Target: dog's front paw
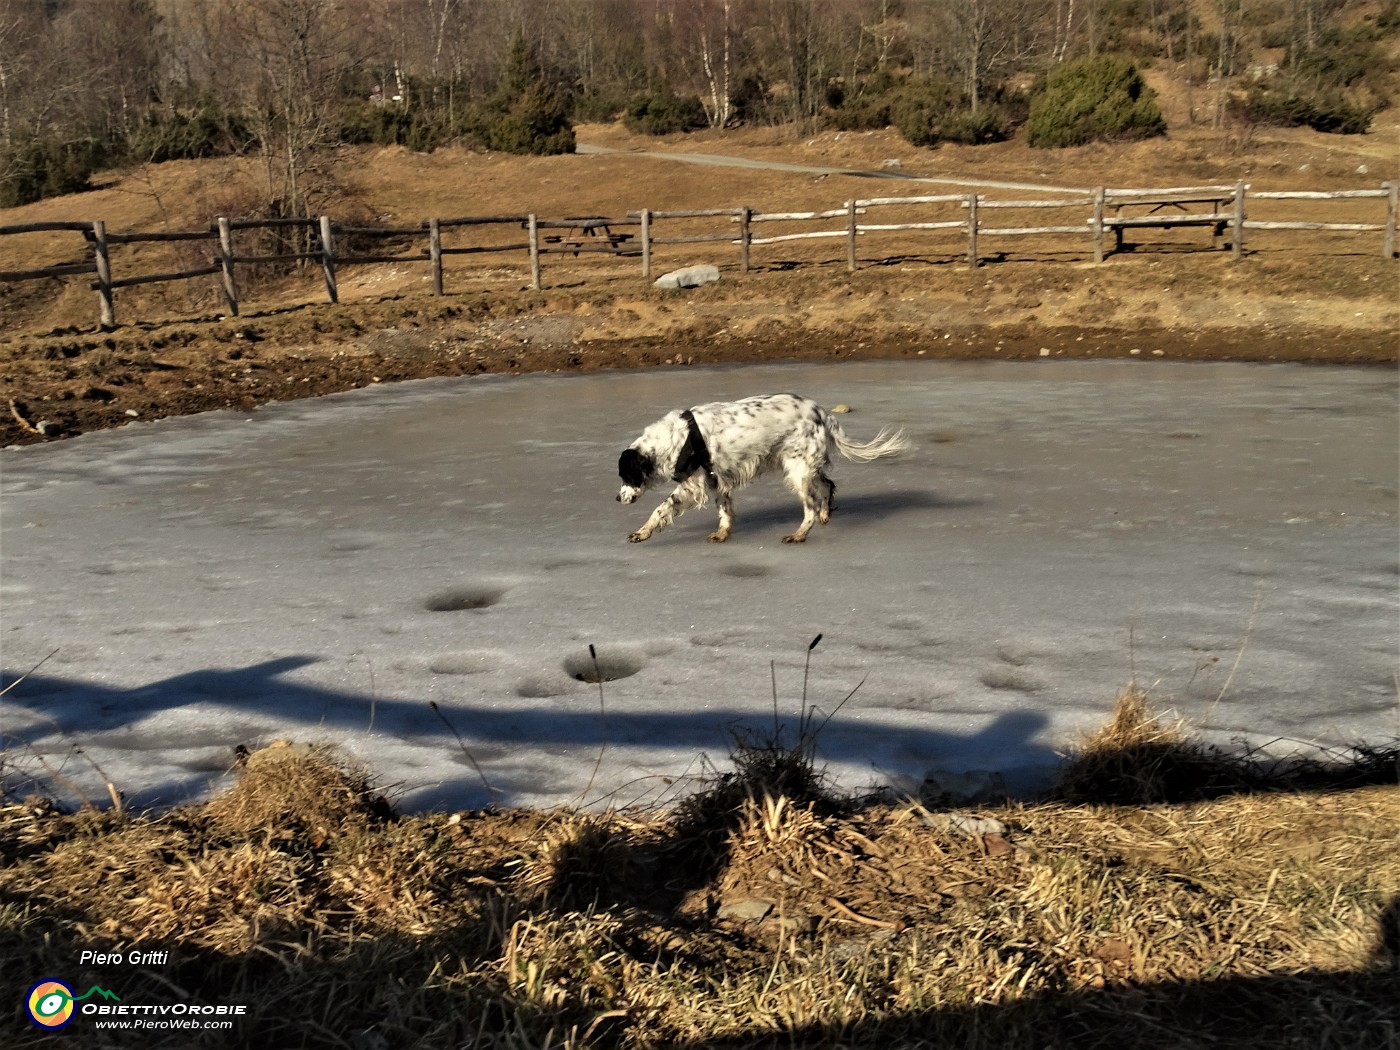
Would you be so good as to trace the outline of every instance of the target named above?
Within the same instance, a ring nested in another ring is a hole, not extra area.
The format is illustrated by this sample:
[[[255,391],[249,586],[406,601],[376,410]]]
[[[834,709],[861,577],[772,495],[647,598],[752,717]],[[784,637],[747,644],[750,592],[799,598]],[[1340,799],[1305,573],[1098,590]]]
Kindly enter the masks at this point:
[[[629,542],[635,543],[644,542],[649,538],[650,534],[642,531],[638,531],[630,534],[628,538]]]
[[[806,536],[794,533],[782,537],[782,543],[802,543],[806,541]]]
[[[709,534],[706,538],[707,542],[714,543],[724,543],[729,537],[730,533],[728,531],[720,530]]]

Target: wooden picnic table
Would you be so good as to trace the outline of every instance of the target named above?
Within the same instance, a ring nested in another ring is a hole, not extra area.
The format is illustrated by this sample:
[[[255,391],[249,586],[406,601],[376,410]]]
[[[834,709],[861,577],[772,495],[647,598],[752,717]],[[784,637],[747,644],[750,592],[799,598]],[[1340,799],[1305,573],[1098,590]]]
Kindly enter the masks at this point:
[[[612,220],[604,217],[577,217],[565,219],[558,223],[540,224],[568,230],[566,233],[548,234],[543,237],[545,243],[557,246],[554,250],[571,253],[576,256],[581,252],[598,251],[621,255],[638,255],[638,249],[627,242],[634,240],[635,235],[629,232],[614,231],[611,227]]]
[[[1160,201],[1143,200],[1114,202],[1115,215],[1104,217],[1104,227],[1113,229],[1115,236],[1115,251],[1124,249],[1124,232],[1129,228],[1154,228],[1167,229],[1186,226],[1201,226],[1212,227],[1212,247],[1220,248],[1225,231],[1232,221],[1232,215],[1221,210],[1231,199],[1225,193],[1209,196],[1176,198]],[[1134,206],[1151,206],[1146,214],[1124,215],[1123,208]],[[1206,204],[1212,206],[1209,212],[1193,212],[1185,205]],[[1164,208],[1174,208],[1178,214],[1163,214]]]

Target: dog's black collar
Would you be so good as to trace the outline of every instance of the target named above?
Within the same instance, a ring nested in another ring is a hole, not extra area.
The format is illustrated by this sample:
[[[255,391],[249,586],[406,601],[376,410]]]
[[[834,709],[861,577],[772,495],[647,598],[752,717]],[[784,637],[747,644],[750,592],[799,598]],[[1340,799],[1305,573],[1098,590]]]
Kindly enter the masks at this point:
[[[714,472],[710,453],[691,410],[687,409],[681,412],[681,418],[688,424],[688,434],[677,461],[676,470],[672,480],[680,484],[700,469],[705,470],[707,484],[713,488],[718,488],[718,480]]]

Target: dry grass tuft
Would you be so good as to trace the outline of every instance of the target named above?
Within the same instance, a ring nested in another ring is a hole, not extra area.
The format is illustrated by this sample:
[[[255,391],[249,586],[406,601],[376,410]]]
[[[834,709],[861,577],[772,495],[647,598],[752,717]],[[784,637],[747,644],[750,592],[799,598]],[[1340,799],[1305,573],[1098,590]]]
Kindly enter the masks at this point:
[[[633,875],[634,849],[630,835],[616,815],[560,811],[550,823],[540,831],[538,854],[522,865],[517,884],[518,892],[543,905],[559,911],[588,910],[612,894],[615,888],[629,883]]]
[[[1119,695],[1110,720],[1087,738],[1062,769],[1057,791],[1067,801],[1092,801],[1130,805],[1146,805],[1214,796],[1251,787],[1243,762],[1185,735],[1182,722],[1165,723],[1149,705],[1146,691],[1132,684]]]
[[[1400,750],[1393,746],[1356,746],[1337,753],[1297,754],[1275,759],[1245,748],[1229,751],[1190,736],[1184,721],[1166,722],[1150,705],[1146,691],[1131,683],[1118,697],[1110,720],[1087,738],[1062,767],[1055,790],[1056,797],[1073,802],[1096,802],[1138,806],[1206,800],[1239,793],[1287,790],[1337,790],[1400,783]]]
[[[208,802],[202,814],[225,832],[240,836],[264,836],[282,842],[298,840],[319,850],[333,837],[393,817],[393,809],[384,797],[372,789],[368,772],[348,766],[343,758],[330,748],[278,742],[243,757],[240,777],[231,789]]]

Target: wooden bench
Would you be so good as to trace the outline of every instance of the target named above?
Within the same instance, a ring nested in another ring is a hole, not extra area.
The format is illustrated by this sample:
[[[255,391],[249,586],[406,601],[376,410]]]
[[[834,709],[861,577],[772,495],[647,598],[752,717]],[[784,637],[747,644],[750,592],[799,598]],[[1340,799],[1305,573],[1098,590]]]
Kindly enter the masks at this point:
[[[571,251],[576,256],[583,251],[606,252],[619,255],[638,254],[635,250],[627,250],[627,242],[634,239],[634,234],[613,231],[608,224],[590,221],[570,228],[569,234],[552,239],[558,242],[562,251]]]
[[[1125,230],[1149,228],[1168,229],[1183,227],[1210,227],[1212,231],[1212,247],[1219,250],[1226,230],[1236,218],[1231,212],[1223,211],[1233,199],[1227,195],[1194,197],[1175,197],[1165,200],[1150,199],[1109,201],[1113,206],[1115,215],[1102,217],[1103,228],[1114,230],[1114,252],[1123,251]],[[1152,205],[1148,213],[1140,215],[1123,215],[1123,209],[1134,205],[1141,206]],[[1186,205],[1209,205],[1212,210],[1205,212],[1189,212]],[[1182,214],[1161,214],[1161,209],[1169,207],[1178,209]]]
[[[603,252],[623,256],[633,256],[641,254],[640,249],[628,243],[636,238],[634,233],[613,231],[611,227],[612,220],[601,217],[578,217],[541,225],[562,229],[567,227],[567,233],[545,234],[540,240],[551,247],[546,250],[572,254],[576,257],[583,252]],[[529,223],[523,223],[521,228],[528,228]]]

